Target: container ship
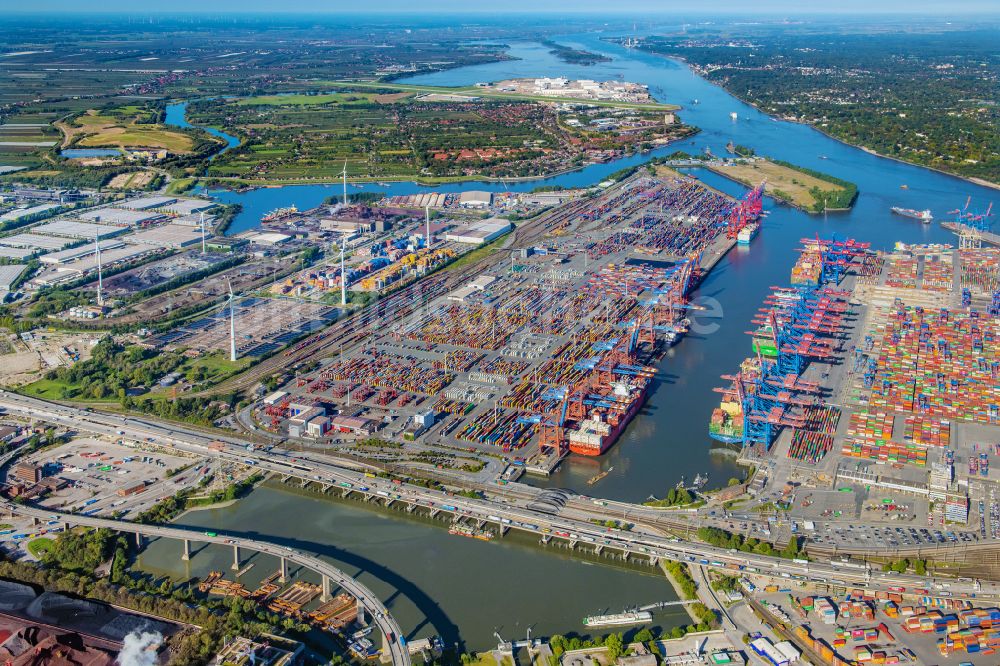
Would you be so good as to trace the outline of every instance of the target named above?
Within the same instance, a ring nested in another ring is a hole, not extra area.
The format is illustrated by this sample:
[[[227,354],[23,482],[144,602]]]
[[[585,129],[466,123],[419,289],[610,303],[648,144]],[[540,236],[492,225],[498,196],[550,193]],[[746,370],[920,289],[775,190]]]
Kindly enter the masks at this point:
[[[791,284],[797,286],[818,286],[822,273],[822,255],[817,247],[807,248],[800,255],[791,272]]]
[[[740,443],[743,439],[743,418],[742,405],[736,401],[724,401],[712,413],[709,426],[709,436],[718,441],[729,444]]]
[[[751,222],[743,227],[737,234],[737,245],[747,246],[750,245],[751,240],[758,234],[760,227],[759,223]]]
[[[925,224],[931,224],[933,217],[930,210],[924,210],[920,211],[912,209],[897,207],[892,207],[891,212],[897,215],[919,220]]]
[[[633,611],[616,614],[588,616],[583,621],[584,626],[590,627],[623,626],[646,623],[652,621],[652,614],[648,611]]]
[[[772,326],[769,324],[765,324],[756,329],[752,337],[752,349],[754,353],[770,358],[778,358],[778,350],[775,345]]]
[[[645,401],[649,379],[645,377],[637,377],[635,385],[622,382],[615,382],[613,395],[609,396],[621,407],[609,411],[603,419],[598,411],[587,419],[577,422],[576,427],[567,431],[570,452],[588,456],[600,456],[612,446]]]
[[[731,390],[723,391],[723,398],[719,407],[712,411],[709,424],[709,436],[718,441],[729,444],[739,443],[743,441],[744,427],[744,416],[741,403],[738,396],[739,391],[734,382]],[[749,381],[758,375],[760,371],[760,362],[758,357],[745,359],[741,364],[739,375]],[[748,387],[751,391],[753,387]]]

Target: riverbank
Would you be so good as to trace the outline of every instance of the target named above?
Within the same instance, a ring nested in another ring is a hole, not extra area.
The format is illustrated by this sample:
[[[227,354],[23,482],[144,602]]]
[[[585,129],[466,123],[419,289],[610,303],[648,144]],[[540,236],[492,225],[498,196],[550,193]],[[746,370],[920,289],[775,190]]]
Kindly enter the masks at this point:
[[[833,134],[814,123],[790,118],[772,116],[758,105],[728,89],[722,84],[712,81],[698,73],[688,61],[682,57],[646,50],[642,51],[648,54],[677,62],[687,68],[693,76],[697,76],[708,84],[721,90],[761,113],[770,117],[776,122],[786,122],[807,127],[840,144],[863,151],[873,156],[906,165],[925,169],[968,183],[1000,191],[1000,183],[996,183],[976,177],[965,176],[936,167],[881,153],[862,145],[849,142]]]

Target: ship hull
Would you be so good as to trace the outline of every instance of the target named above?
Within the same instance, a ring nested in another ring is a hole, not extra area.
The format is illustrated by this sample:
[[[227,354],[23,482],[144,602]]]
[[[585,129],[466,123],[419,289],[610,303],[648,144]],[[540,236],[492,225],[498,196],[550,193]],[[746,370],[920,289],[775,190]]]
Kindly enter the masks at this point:
[[[709,436],[713,439],[720,442],[728,444],[736,444],[742,442],[742,437],[734,435],[729,435],[709,430]]]
[[[630,405],[628,409],[619,421],[619,424],[612,429],[607,436],[603,437],[599,447],[595,447],[577,442],[569,442],[569,448],[570,451],[579,455],[590,456],[599,456],[606,452],[616,441],[621,434],[644,403],[647,396],[647,387],[643,387],[640,394]]]

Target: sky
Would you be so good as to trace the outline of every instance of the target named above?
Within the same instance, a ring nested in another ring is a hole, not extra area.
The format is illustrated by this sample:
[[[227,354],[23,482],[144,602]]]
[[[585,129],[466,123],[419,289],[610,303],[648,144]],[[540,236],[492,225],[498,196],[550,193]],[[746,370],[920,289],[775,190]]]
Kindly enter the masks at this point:
[[[499,4],[493,0],[379,0],[369,3],[359,3],[348,0],[196,0],[173,0],[157,3],[138,3],[133,0],[104,0],[91,6],[98,12],[148,13],[154,11],[214,13],[247,12],[318,13],[408,13],[461,14],[476,13],[500,16],[496,8],[501,7],[505,13],[593,13],[620,16],[624,13],[641,12],[646,14],[679,12],[692,13],[708,12],[801,14],[806,13],[869,13],[892,12],[933,13],[997,13],[1000,9],[998,0],[811,0],[614,0],[505,0]],[[24,12],[58,12],[81,13],[82,4],[77,0],[33,0],[17,8]],[[0,0],[1,6],[13,0]]]

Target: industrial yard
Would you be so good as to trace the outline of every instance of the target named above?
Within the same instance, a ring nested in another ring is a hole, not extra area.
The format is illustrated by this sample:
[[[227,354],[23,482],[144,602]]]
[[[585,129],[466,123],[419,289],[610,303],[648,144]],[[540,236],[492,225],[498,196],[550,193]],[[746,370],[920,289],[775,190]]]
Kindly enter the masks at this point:
[[[611,446],[653,389],[654,363],[686,333],[688,294],[719,257],[734,245],[739,228],[760,212],[759,197],[737,206],[746,216],[732,216],[733,200],[672,171],[663,177],[636,176],[602,192],[598,198],[570,203],[558,211],[541,245],[501,252],[492,266],[388,327],[369,330],[361,346],[323,361],[319,368],[262,401],[256,418],[263,427],[323,441],[359,441],[371,436],[516,458],[547,474],[568,451],[598,456]]]

